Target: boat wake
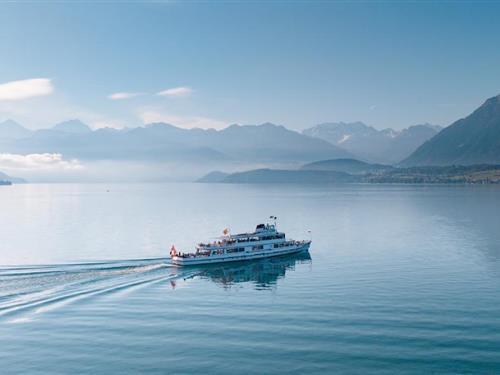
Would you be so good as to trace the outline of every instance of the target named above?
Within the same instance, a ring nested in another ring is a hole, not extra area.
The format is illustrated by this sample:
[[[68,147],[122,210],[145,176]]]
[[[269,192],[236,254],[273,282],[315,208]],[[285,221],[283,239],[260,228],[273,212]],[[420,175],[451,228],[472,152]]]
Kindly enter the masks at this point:
[[[126,293],[143,286],[186,276],[164,259],[145,259],[143,260],[115,261],[107,262],[41,266],[7,267],[0,268],[0,320],[6,320],[13,323],[23,322],[31,320],[38,314],[52,310],[83,299],[114,293]]]
[[[149,259],[56,265],[9,267],[0,267],[0,322],[19,323],[30,321],[40,314],[80,301],[108,295],[121,297],[140,288],[167,281],[175,288],[176,281],[196,278],[207,279],[227,289],[239,283],[251,283],[258,289],[268,289],[276,285],[278,279],[283,278],[288,270],[293,269],[297,263],[310,262],[310,256],[307,251],[297,254],[245,262],[233,262],[225,264],[180,268],[173,265],[166,259]]]

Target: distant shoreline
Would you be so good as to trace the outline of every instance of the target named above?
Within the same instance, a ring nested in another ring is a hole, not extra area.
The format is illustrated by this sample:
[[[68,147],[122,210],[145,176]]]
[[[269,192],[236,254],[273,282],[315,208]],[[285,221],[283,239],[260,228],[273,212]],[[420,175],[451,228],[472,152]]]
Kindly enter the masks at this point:
[[[213,172],[201,178],[196,182],[219,183],[298,183],[307,184],[330,183],[353,183],[376,184],[470,184],[478,185],[493,184],[500,184],[500,165],[447,166],[443,167],[417,167],[401,168],[385,166],[369,169],[372,165],[366,163],[367,169],[361,172],[357,163],[356,165],[357,170],[349,172],[344,159],[342,162],[343,171],[331,169],[338,167],[338,160],[332,160],[323,170],[307,169],[308,165],[299,170],[259,169],[228,174],[221,172]]]

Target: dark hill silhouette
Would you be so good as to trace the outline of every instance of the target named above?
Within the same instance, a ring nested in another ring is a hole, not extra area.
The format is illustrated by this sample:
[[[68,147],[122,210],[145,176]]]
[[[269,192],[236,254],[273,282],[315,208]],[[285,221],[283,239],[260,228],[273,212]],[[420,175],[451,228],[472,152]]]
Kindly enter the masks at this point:
[[[331,171],[344,172],[352,174],[361,174],[378,172],[393,169],[393,167],[391,166],[380,164],[372,164],[361,161],[354,159],[333,159],[329,160],[324,160],[306,164],[301,167],[302,170],[310,170]]]

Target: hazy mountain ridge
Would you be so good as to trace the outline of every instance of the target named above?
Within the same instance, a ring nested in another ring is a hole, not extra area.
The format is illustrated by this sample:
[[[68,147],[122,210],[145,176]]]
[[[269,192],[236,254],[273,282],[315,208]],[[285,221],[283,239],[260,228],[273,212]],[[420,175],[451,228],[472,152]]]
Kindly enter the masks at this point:
[[[453,123],[427,142],[422,145],[406,159],[401,164],[405,166],[436,165],[454,165],[493,164],[500,164],[500,95],[487,99],[479,108],[468,116]]]
[[[356,157],[372,163],[394,164],[402,160],[408,156],[423,143],[431,138],[441,130],[440,126],[427,124],[415,125],[398,131],[390,128],[378,130],[361,122],[354,122],[350,123],[340,122],[335,123],[323,123],[303,131],[304,134],[314,138],[320,138],[348,151]]]
[[[56,124],[52,129],[53,130],[58,131],[75,134],[83,134],[87,133],[92,132],[91,128],[87,125],[77,119],[73,119]]]
[[[28,137],[32,135],[32,132],[13,120],[8,119],[0,123],[0,140],[4,139],[11,140],[19,139]]]
[[[206,182],[250,181],[254,180],[271,182],[308,180],[334,182],[463,182],[486,183],[496,182],[498,172],[495,164],[500,164],[500,95],[489,99],[471,114],[441,131],[439,126],[427,124],[417,125],[398,131],[389,128],[379,130],[361,123],[325,123],[305,130],[301,133],[270,123],[258,125],[231,125],[221,130],[196,128],[187,129],[164,123],[152,123],[142,127],[122,129],[102,128],[95,130],[78,120],[65,121],[50,128],[32,131],[11,120],[0,123],[0,153],[28,154],[37,153],[61,153],[65,160],[78,159],[85,165],[100,165],[104,170],[108,165],[120,171],[127,164],[143,178],[149,178],[174,180],[180,176],[186,181],[211,170],[246,171],[227,174],[223,172],[211,173],[200,180]],[[411,151],[420,144],[417,150],[396,168],[389,165]],[[451,166],[444,169],[417,169],[401,167],[426,166]],[[473,165],[467,169],[460,169],[458,165]],[[85,172],[95,177],[90,169]],[[357,159],[352,155],[365,155]],[[494,164],[487,168],[481,164]],[[33,182],[33,176],[27,175]]]
[[[260,125],[233,125],[221,130],[185,129],[162,123],[156,123],[123,131],[114,131],[110,129],[100,129],[93,131],[86,125],[77,120],[72,120],[57,125],[50,129],[44,129],[31,132],[29,136],[18,139],[6,138],[1,139],[1,152],[22,153],[36,153],[53,152],[62,153],[66,157],[87,160],[105,159],[110,160],[199,161],[199,162],[224,160],[229,161],[260,162],[305,162],[331,157],[350,157],[349,153],[323,140],[311,138],[281,126],[268,123]]]
[[[163,123],[153,123],[140,127],[120,130],[109,128],[102,128],[94,130],[79,120],[75,119],[57,124],[51,128],[32,131],[25,128],[11,120],[0,123],[0,151],[5,152],[26,154],[31,153],[62,153],[65,157],[86,160],[138,160],[203,162],[208,161],[216,161],[259,163],[302,163],[326,159],[351,158],[355,155],[364,160],[388,163],[393,163],[403,155],[407,156],[415,148],[415,144],[431,137],[440,128],[430,125],[418,125],[399,131],[390,129],[378,130],[360,122],[352,123],[325,123],[306,130],[301,133],[287,129],[283,126],[266,123],[259,125],[231,125],[221,130],[207,129],[186,129]]]

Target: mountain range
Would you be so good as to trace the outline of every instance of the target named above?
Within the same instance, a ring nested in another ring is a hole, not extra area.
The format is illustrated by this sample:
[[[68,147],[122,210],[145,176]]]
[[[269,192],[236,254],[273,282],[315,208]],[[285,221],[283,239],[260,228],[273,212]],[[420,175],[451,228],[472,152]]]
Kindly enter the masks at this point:
[[[345,150],[360,159],[373,163],[396,164],[407,157],[421,145],[426,141],[434,136],[442,129],[440,126],[428,124],[417,125],[401,130],[395,130],[390,128],[378,130],[361,122],[353,122],[349,123],[341,122],[335,123],[323,123],[307,129],[303,131],[304,135],[325,140]]]
[[[175,180],[180,174],[185,181],[216,169],[232,171],[266,168],[293,170],[304,164],[311,163],[306,169],[315,172],[327,170],[355,174],[390,170],[390,165],[401,167],[500,164],[500,95],[489,99],[471,114],[443,129],[438,126],[426,124],[413,126],[399,131],[391,129],[378,130],[360,122],[350,123],[324,123],[305,130],[301,133],[270,123],[258,125],[231,125],[221,130],[187,129],[164,123],[153,123],[141,127],[120,129],[104,128],[94,130],[77,119],[57,124],[49,129],[30,130],[11,120],[0,123],[0,153],[25,154],[42,153],[57,153],[63,155],[64,160],[79,159],[84,166],[97,165],[119,174],[118,168],[131,167],[129,171],[123,172],[125,176],[136,175],[138,179],[150,178]],[[95,178],[102,171],[87,167],[84,173]],[[409,175],[414,176],[416,171],[408,171]],[[318,174],[307,172],[316,179]],[[215,175],[208,178],[217,179],[221,176]]]
[[[60,123],[50,128],[32,131],[11,120],[0,123],[0,152],[19,153],[60,153],[69,158],[77,158],[83,160],[135,160],[204,162],[209,161],[219,162],[274,163],[300,163],[319,160],[356,157],[366,161],[390,164],[398,162],[439,131],[439,127],[426,124],[414,126],[400,131],[389,129],[379,131],[360,122],[352,123],[328,123],[315,126],[300,133],[272,123],[266,123],[259,125],[231,125],[222,130],[186,129],[163,123],[148,124],[143,127],[120,129],[104,128],[93,130],[87,125],[76,119]]]
[[[493,164],[500,164],[500,95],[487,99],[479,108],[468,116],[453,123],[431,139],[423,144],[405,160],[401,164],[405,166],[426,166],[433,165],[437,166],[456,165]]]
[[[259,125],[233,125],[221,130],[185,129],[162,123],[156,123],[136,128],[119,130],[107,128],[93,130],[78,120],[72,120],[56,125],[49,129],[30,131],[11,121],[0,123],[0,152],[19,153],[23,154],[34,153],[60,153],[69,158],[77,158],[83,160],[140,160],[163,161],[192,161],[202,163],[208,161],[218,161],[264,163],[268,162],[279,163],[287,163],[313,161],[327,158],[350,157],[350,153],[323,140],[313,138],[271,123]]]

